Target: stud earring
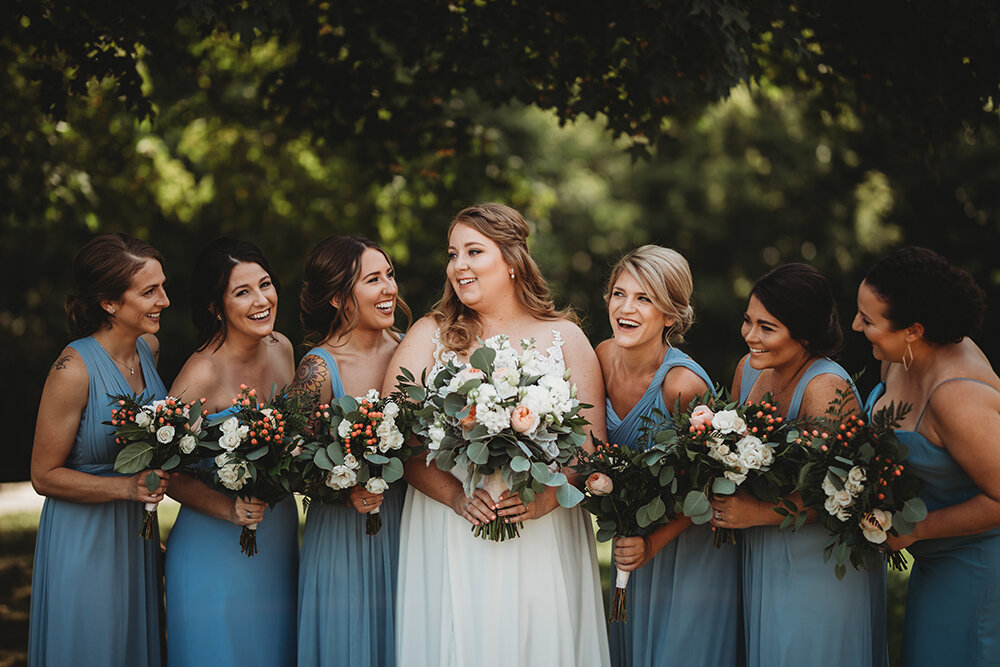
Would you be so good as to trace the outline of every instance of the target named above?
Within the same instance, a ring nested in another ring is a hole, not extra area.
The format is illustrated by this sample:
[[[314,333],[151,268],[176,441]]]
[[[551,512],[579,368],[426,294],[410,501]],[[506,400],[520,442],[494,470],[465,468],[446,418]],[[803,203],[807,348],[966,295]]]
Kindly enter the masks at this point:
[[[509,275],[512,280],[515,278],[515,273],[513,268],[510,268],[509,271]]]
[[[106,309],[108,313],[113,315],[115,311],[115,309],[110,307]]]

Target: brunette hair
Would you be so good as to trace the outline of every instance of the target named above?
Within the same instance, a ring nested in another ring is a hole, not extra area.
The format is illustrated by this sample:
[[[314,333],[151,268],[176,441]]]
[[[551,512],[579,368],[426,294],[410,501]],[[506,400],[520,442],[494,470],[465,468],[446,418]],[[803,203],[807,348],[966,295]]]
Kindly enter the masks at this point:
[[[192,321],[195,327],[197,352],[206,349],[213,340],[217,340],[216,350],[221,347],[227,336],[228,324],[225,314],[224,299],[233,267],[240,263],[256,263],[268,273],[277,293],[281,285],[270,269],[267,261],[257,246],[248,241],[225,237],[210,242],[197,256],[192,278],[191,295]]]
[[[73,260],[73,269],[75,288],[65,299],[69,331],[73,338],[86,337],[111,324],[112,316],[100,306],[102,300],[119,300],[131,286],[134,276],[150,258],[164,265],[161,253],[144,241],[123,233],[110,233],[96,236],[79,249]]]
[[[673,344],[681,343],[694,320],[694,310],[691,304],[693,281],[687,260],[675,250],[655,245],[646,245],[631,251],[622,257],[613,268],[605,289],[604,300],[608,304],[614,285],[623,272],[628,272],[644,289],[655,307],[667,317],[675,321],[672,325],[663,329],[662,342]]]
[[[360,236],[330,236],[315,246],[307,258],[305,270],[305,282],[300,293],[300,321],[306,333],[304,345],[314,346],[339,331],[341,336],[348,333],[357,326],[360,317],[354,290],[361,274],[361,257],[366,250],[373,249],[381,253],[392,268],[392,261],[386,252],[374,241]],[[412,318],[411,312],[405,301],[397,295],[396,303],[406,316],[409,322]],[[343,305],[349,302],[354,306],[351,316],[347,318]],[[331,304],[336,299],[342,306],[336,307]],[[399,332],[392,328],[392,333],[399,339]]]
[[[485,203],[461,210],[452,221],[448,230],[449,237],[456,225],[463,224],[481,233],[497,245],[505,262],[513,269],[515,277],[515,291],[520,302],[534,317],[544,320],[568,319],[576,324],[580,321],[570,309],[557,310],[551,298],[550,290],[527,246],[529,226],[520,213],[511,207],[496,203]],[[436,304],[432,314],[439,324],[442,342],[447,349],[459,351],[469,349],[483,330],[477,312],[463,304],[452,287],[450,281],[446,279],[441,300]]]
[[[840,326],[838,312],[829,283],[823,274],[809,264],[793,263],[776,268],[758,280],[751,292],[751,296],[756,296],[766,310],[788,328],[791,336],[802,344],[806,351],[815,356],[832,356],[842,347],[843,333]]]
[[[908,247],[896,251],[879,260],[863,279],[888,305],[886,316],[896,331],[919,322],[924,328],[923,339],[935,344],[955,343],[980,331],[986,306],[985,293],[967,272],[950,264],[943,256],[929,249],[918,247]]]

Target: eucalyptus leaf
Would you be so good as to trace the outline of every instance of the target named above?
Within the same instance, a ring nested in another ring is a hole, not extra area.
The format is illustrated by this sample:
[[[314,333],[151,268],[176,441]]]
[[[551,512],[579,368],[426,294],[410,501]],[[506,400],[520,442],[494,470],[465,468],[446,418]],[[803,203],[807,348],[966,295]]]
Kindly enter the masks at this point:
[[[689,517],[697,526],[708,522],[712,517],[712,507],[705,493],[696,490],[692,490],[685,496],[683,507],[683,514]]]
[[[325,450],[328,457],[331,462],[336,465],[342,465],[344,462],[344,455],[342,449],[337,445],[333,443],[327,446]]]
[[[911,498],[905,502],[901,513],[903,518],[907,521],[914,523],[918,522],[926,518],[927,514],[926,506],[923,500],[919,498]]]
[[[169,471],[174,469],[179,465],[181,460],[179,454],[173,454],[170,458],[159,467],[165,471]]]
[[[154,471],[149,471],[145,478],[144,482],[147,489],[150,493],[154,492],[159,486],[161,479]]]
[[[510,466],[513,471],[518,472],[522,472],[527,471],[530,467],[530,461],[526,457],[522,456],[516,456],[511,459]]]
[[[581,491],[571,484],[565,483],[557,489],[557,499],[560,505],[565,508],[570,508],[575,506],[585,497]]]
[[[467,449],[467,453],[470,460],[479,465],[486,464],[489,458],[489,448],[486,442],[479,440],[470,443]]]
[[[546,484],[550,479],[552,474],[545,463],[536,462],[531,465],[531,473],[533,478],[542,484]]]
[[[392,483],[400,479],[403,474],[403,466],[400,460],[396,458],[392,458],[382,469],[382,477],[388,483]]]
[[[126,446],[120,451],[116,457],[114,468],[115,471],[125,474],[133,474],[141,471],[147,468],[152,459],[153,449],[148,443],[134,443]]]
[[[364,457],[367,460],[377,465],[384,465],[389,462],[389,458],[383,455],[371,452],[365,452]]]
[[[245,458],[249,461],[254,461],[259,459],[265,455],[268,451],[268,446],[262,446],[257,448],[246,454]]]
[[[564,474],[560,472],[555,472],[557,473],[552,473],[549,479],[545,484],[551,487],[559,487],[563,485],[566,485],[568,480]]]
[[[736,492],[736,485],[734,481],[724,477],[714,479],[712,486],[713,493],[720,495],[730,495]]]
[[[327,453],[326,449],[318,449],[314,457],[313,461],[318,468],[328,471],[332,471],[334,465]]]

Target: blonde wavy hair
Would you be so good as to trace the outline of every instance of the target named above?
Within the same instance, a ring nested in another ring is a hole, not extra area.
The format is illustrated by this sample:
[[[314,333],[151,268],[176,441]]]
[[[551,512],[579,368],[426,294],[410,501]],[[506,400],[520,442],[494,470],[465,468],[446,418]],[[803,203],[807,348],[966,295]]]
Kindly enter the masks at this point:
[[[623,271],[627,271],[645,290],[655,307],[666,316],[674,320],[673,324],[663,330],[662,339],[665,343],[676,344],[683,342],[684,336],[694,322],[694,310],[691,304],[693,281],[688,262],[681,254],[674,250],[655,245],[645,245],[631,251],[622,257],[613,268],[605,289],[604,300],[608,305],[613,287]]]
[[[520,303],[535,317],[542,320],[555,320],[566,319],[578,324],[580,319],[569,309],[557,310],[552,300],[549,287],[526,246],[530,228],[520,213],[511,207],[496,203],[486,203],[466,208],[456,214],[448,229],[448,237],[457,224],[463,224],[481,233],[497,245],[505,262],[515,271],[515,290]],[[449,350],[462,351],[470,349],[483,330],[477,311],[464,305],[455,292],[450,281],[446,278],[442,297],[431,312],[440,326],[442,344]]]

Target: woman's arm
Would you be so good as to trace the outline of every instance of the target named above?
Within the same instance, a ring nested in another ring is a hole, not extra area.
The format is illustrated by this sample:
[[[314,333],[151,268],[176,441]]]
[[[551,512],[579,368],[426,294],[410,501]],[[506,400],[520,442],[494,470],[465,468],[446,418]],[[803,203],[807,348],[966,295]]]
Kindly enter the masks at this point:
[[[31,461],[31,479],[34,489],[41,495],[81,503],[96,503],[120,500],[130,500],[147,503],[160,501],[167,487],[168,474],[157,470],[162,479],[159,487],[151,493],[145,486],[146,471],[127,477],[93,475],[64,467],[72,449],[84,410],[89,400],[89,377],[85,363],[74,349],[66,348],[51,368],[40,401]]]
[[[943,446],[978,487],[980,493],[961,503],[930,512],[923,521],[918,522],[910,535],[889,538],[889,544],[895,549],[903,548],[918,540],[977,534],[1000,526],[1000,394],[995,389],[978,383],[957,381],[942,385],[931,397],[924,416],[924,424],[928,424],[928,434]]]
[[[674,520],[657,528],[653,533],[643,537],[627,537],[615,539],[613,555],[616,567],[622,571],[633,571],[645,565],[661,550],[692,524],[690,519],[680,515]]]

